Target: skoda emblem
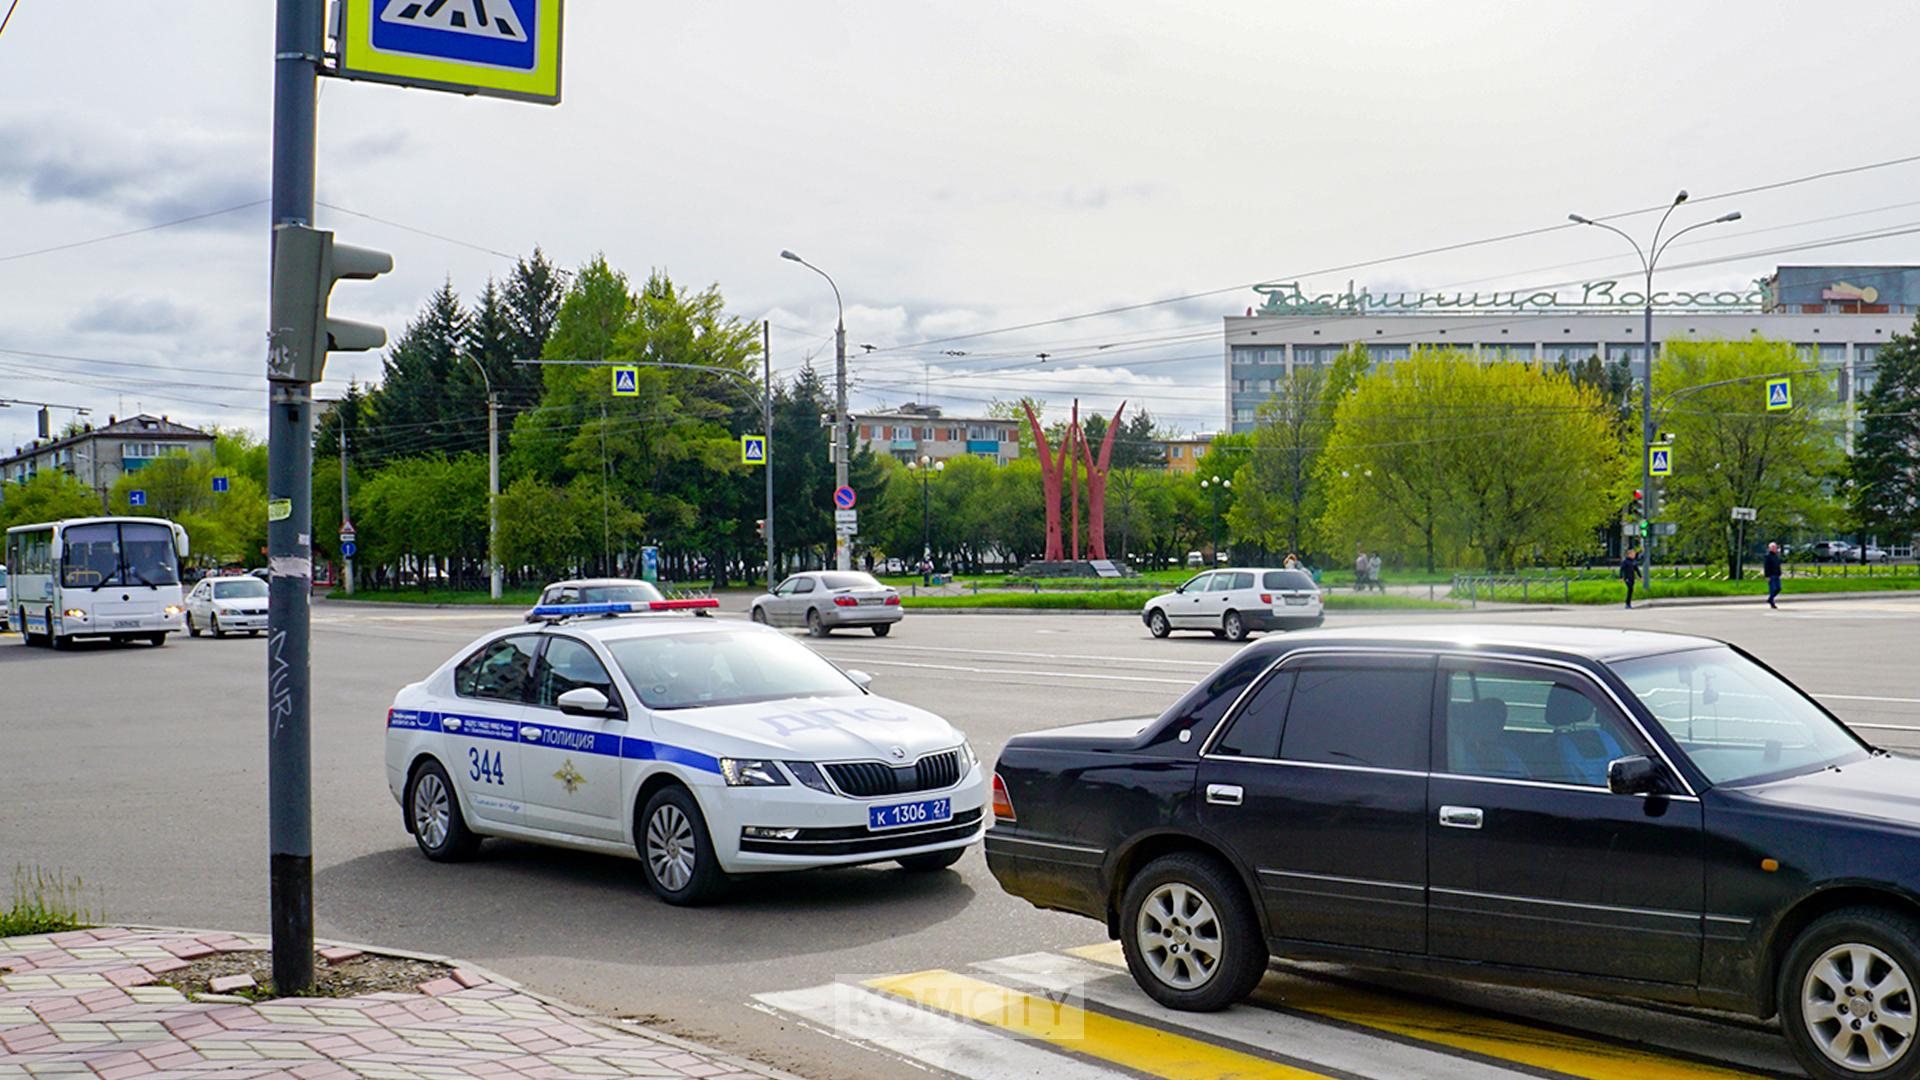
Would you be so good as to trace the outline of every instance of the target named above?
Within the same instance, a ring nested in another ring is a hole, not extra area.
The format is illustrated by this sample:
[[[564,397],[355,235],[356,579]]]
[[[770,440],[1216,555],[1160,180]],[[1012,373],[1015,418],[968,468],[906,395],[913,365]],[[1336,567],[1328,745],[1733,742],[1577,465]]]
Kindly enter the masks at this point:
[[[895,760],[903,760],[907,757],[907,752],[905,748],[898,745],[891,747],[890,753]]]

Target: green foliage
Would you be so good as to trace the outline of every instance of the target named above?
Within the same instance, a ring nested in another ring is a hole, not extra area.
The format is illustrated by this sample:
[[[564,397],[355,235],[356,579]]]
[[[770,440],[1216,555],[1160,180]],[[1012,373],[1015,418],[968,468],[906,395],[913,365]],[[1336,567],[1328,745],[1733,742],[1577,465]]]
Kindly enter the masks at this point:
[[[1876,353],[1877,376],[1871,388],[1860,398],[1861,424],[1851,463],[1849,508],[1859,527],[1891,537],[1920,533],[1920,318],[1911,332],[1896,335]]]
[[[216,440],[212,449],[158,457],[136,472],[123,474],[110,489],[108,501],[112,513],[164,517],[179,523],[188,531],[191,563],[203,566],[264,566],[266,535],[266,447],[245,430],[215,430]],[[146,492],[146,505],[137,509],[130,504],[130,493],[136,489]],[[225,476],[229,490],[215,493],[212,480]]]
[[[1332,428],[1328,371],[1318,366],[1301,365],[1282,380],[1276,394],[1260,407],[1258,424],[1252,435],[1252,451],[1233,476],[1234,505],[1227,520],[1240,539],[1268,552],[1306,552],[1317,546],[1312,524],[1320,512],[1321,496],[1315,473]]]
[[[17,865],[14,872],[10,907],[0,911],[0,937],[52,933],[84,928],[96,924],[101,916],[85,904],[85,885],[77,875],[69,879],[64,870],[48,871],[38,866]]]
[[[0,531],[11,527],[100,514],[102,510],[99,496],[83,482],[60,470],[46,470],[36,474],[24,484],[13,484],[6,487],[0,500]]]

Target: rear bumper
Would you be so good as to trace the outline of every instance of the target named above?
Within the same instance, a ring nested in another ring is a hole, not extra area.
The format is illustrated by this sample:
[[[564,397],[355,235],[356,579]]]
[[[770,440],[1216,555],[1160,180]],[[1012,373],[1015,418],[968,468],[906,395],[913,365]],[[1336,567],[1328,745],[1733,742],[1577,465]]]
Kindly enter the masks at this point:
[[[984,847],[989,869],[1003,890],[1040,908],[1059,910],[1105,921],[1107,901],[1102,872],[1106,853],[1087,847],[1025,837],[1002,822],[987,830]]]
[[[864,605],[856,607],[820,608],[822,624],[829,627],[862,626],[897,623],[903,618],[903,608],[897,605]]]
[[[1280,630],[1313,628],[1322,625],[1324,618],[1323,609],[1316,609],[1293,612],[1283,608],[1276,608],[1270,611],[1255,610],[1241,613],[1247,628],[1254,630]]]

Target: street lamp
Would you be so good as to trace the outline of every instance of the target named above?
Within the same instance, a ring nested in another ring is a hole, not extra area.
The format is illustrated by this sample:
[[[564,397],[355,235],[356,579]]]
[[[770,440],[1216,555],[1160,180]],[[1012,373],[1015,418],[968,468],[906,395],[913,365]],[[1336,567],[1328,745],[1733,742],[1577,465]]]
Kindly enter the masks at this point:
[[[1742,216],[1737,210],[1681,229],[1662,242],[1661,234],[1669,217],[1688,197],[1687,191],[1681,190],[1667,208],[1655,229],[1651,243],[1645,249],[1628,234],[1615,226],[1577,214],[1570,214],[1569,219],[1575,223],[1603,228],[1620,236],[1632,246],[1644,267],[1644,326],[1643,343],[1645,362],[1642,384],[1643,440],[1641,459],[1644,491],[1647,499],[1647,522],[1653,520],[1657,511],[1651,468],[1651,449],[1655,440],[1655,420],[1652,410],[1651,382],[1654,353],[1653,324],[1653,277],[1659,258],[1678,236],[1703,227],[1740,220]],[[1642,539],[1644,555],[1641,567],[1650,586],[1653,544],[1652,528],[1648,526]]]
[[[909,468],[919,473],[923,484],[923,565],[931,565],[930,528],[930,480],[933,475],[944,471],[945,461],[933,461],[928,455],[922,455],[917,461],[909,462]],[[929,572],[923,571],[923,584]]]
[[[832,451],[835,467],[836,487],[845,487],[848,482],[848,417],[846,343],[844,308],[837,285],[827,273],[790,250],[782,249],[780,257],[811,269],[827,280],[835,295],[837,311],[836,336],[836,407],[833,431]],[[836,539],[836,566],[841,571],[851,570],[851,551],[846,537],[840,534]]]
[[[1212,494],[1213,519],[1212,523],[1211,554],[1217,564],[1218,558],[1219,536],[1220,500],[1223,493],[1231,488],[1231,481],[1214,474],[1210,479],[1200,480],[1200,487],[1205,491],[1210,490]]]
[[[498,423],[497,397],[491,385],[490,377],[484,365],[470,353],[462,353],[481,374],[487,395],[489,434],[489,537],[488,550],[490,598],[496,602],[502,598],[502,568],[500,558],[498,532],[499,523],[498,510],[499,486]]]

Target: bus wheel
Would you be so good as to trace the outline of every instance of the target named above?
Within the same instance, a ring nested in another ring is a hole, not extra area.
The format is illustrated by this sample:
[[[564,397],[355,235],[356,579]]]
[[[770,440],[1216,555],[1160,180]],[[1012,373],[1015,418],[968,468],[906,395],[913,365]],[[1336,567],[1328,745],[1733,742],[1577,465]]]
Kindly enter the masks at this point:
[[[71,636],[63,635],[53,635],[50,639],[52,648],[56,650],[63,651],[69,650],[73,647],[74,641]]]
[[[147,639],[152,646],[157,647],[161,647],[166,644],[168,635],[164,632],[159,632],[148,635]]]

